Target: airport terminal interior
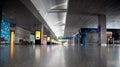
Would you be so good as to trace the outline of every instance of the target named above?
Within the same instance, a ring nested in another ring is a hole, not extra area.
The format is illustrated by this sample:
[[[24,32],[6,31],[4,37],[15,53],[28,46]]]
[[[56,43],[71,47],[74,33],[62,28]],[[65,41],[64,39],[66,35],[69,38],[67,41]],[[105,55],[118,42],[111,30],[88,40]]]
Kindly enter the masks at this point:
[[[0,0],[0,67],[120,67],[120,13],[120,0]]]

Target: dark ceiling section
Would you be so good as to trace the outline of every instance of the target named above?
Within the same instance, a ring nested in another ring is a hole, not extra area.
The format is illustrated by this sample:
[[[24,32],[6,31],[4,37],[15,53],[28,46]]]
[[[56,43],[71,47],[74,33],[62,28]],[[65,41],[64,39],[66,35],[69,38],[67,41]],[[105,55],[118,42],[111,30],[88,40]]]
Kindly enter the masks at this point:
[[[81,28],[97,28],[98,22],[98,15],[102,14],[105,15],[106,15],[107,25],[106,24],[107,28],[120,28],[119,26],[118,26],[120,22],[119,23],[120,19],[119,21],[120,17],[120,0],[69,0],[68,12],[66,22],[65,31],[65,35],[72,35],[76,32]],[[116,26],[113,26],[113,24],[115,25]],[[114,24],[115,23],[116,23],[116,25]]]
[[[19,0],[4,0],[3,5],[3,9],[5,13],[6,11],[6,15],[7,14],[9,19],[11,23],[14,23],[19,26],[23,28],[32,32],[36,29],[34,28],[39,28],[40,29],[41,28],[41,24],[34,16]]]
[[[70,0],[69,3],[69,8],[67,9],[69,9],[68,13],[71,14],[104,14],[112,12],[118,10],[120,10],[120,6],[119,8],[120,4],[120,1],[118,0]]]

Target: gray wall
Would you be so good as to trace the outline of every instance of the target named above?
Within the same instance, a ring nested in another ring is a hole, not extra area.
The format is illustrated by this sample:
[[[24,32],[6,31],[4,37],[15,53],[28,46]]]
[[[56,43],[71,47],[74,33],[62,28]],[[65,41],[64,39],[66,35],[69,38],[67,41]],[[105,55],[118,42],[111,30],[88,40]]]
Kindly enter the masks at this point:
[[[15,43],[19,43],[19,39],[24,39],[25,37],[25,40],[29,41],[30,32],[26,30],[23,29],[23,28],[16,26],[15,31]]]
[[[98,44],[99,38],[98,37],[98,33],[87,33],[86,38],[86,44]]]

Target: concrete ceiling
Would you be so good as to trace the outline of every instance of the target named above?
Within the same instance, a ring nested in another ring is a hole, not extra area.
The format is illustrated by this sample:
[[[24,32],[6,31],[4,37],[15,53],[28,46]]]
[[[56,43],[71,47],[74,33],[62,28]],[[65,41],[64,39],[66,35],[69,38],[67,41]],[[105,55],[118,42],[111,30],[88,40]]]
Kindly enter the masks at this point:
[[[106,27],[109,28],[116,29],[120,29],[119,23],[120,25],[120,0],[69,0],[68,8],[68,12],[66,22],[65,31],[65,35],[70,36],[74,34],[76,32],[81,28],[97,28],[98,22],[98,15],[102,14],[105,15],[106,15],[107,20],[106,24],[107,23]]]
[[[3,0],[6,1],[4,5],[7,4],[7,6],[4,6],[4,7],[9,15],[9,17],[13,23],[15,23],[26,29],[33,31],[38,24],[41,29],[41,23],[46,25],[48,24],[47,29],[47,30],[50,29],[55,33],[50,33],[53,34],[54,34],[58,36],[62,36],[63,34],[68,36],[69,34],[70,36],[72,35],[76,32],[81,28],[97,28],[98,22],[98,15],[102,14],[105,15],[106,15],[107,24],[106,27],[110,29],[110,28],[115,29],[120,29],[120,25],[119,27],[120,21],[120,1],[118,0],[69,0],[69,2],[68,4],[68,0],[20,0],[22,2],[28,7],[30,8],[30,9],[27,9],[22,3],[19,2],[19,0],[7,0]],[[31,8],[31,7],[32,6],[27,3],[25,3],[23,2],[27,2],[27,1],[31,2],[32,5],[34,5],[35,9]],[[38,16],[39,13],[42,16],[40,17]],[[35,8],[36,9],[38,13],[36,13]],[[41,18],[42,17],[44,20],[41,20]],[[31,10],[33,10],[33,12],[29,11]],[[47,24],[43,23],[46,22],[47,22]],[[35,13],[34,15],[32,14]],[[67,19],[66,17],[67,14]],[[40,19],[41,21],[40,23]],[[15,20],[16,19],[18,20]]]
[[[3,5],[3,10],[6,14],[7,15],[10,22],[16,24],[18,26],[22,27],[22,28],[27,30],[31,32],[32,33],[34,33],[36,29],[37,29],[41,30],[41,26],[42,24],[30,11],[23,3],[18,0],[4,0]],[[50,35],[50,31],[44,27],[44,34],[49,35]]]
[[[34,5],[38,11],[41,16],[42,14],[42,16],[46,22],[55,34],[57,37],[62,36],[64,35],[65,23],[66,19],[67,9],[68,0],[31,0],[31,1]]]

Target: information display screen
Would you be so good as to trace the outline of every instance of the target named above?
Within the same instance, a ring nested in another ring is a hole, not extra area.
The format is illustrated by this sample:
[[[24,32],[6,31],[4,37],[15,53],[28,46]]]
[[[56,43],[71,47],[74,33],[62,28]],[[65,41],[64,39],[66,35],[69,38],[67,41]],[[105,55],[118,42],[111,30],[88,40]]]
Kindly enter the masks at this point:
[[[37,29],[35,33],[36,37],[35,36],[36,40],[40,40],[41,38],[41,32],[38,30]]]

